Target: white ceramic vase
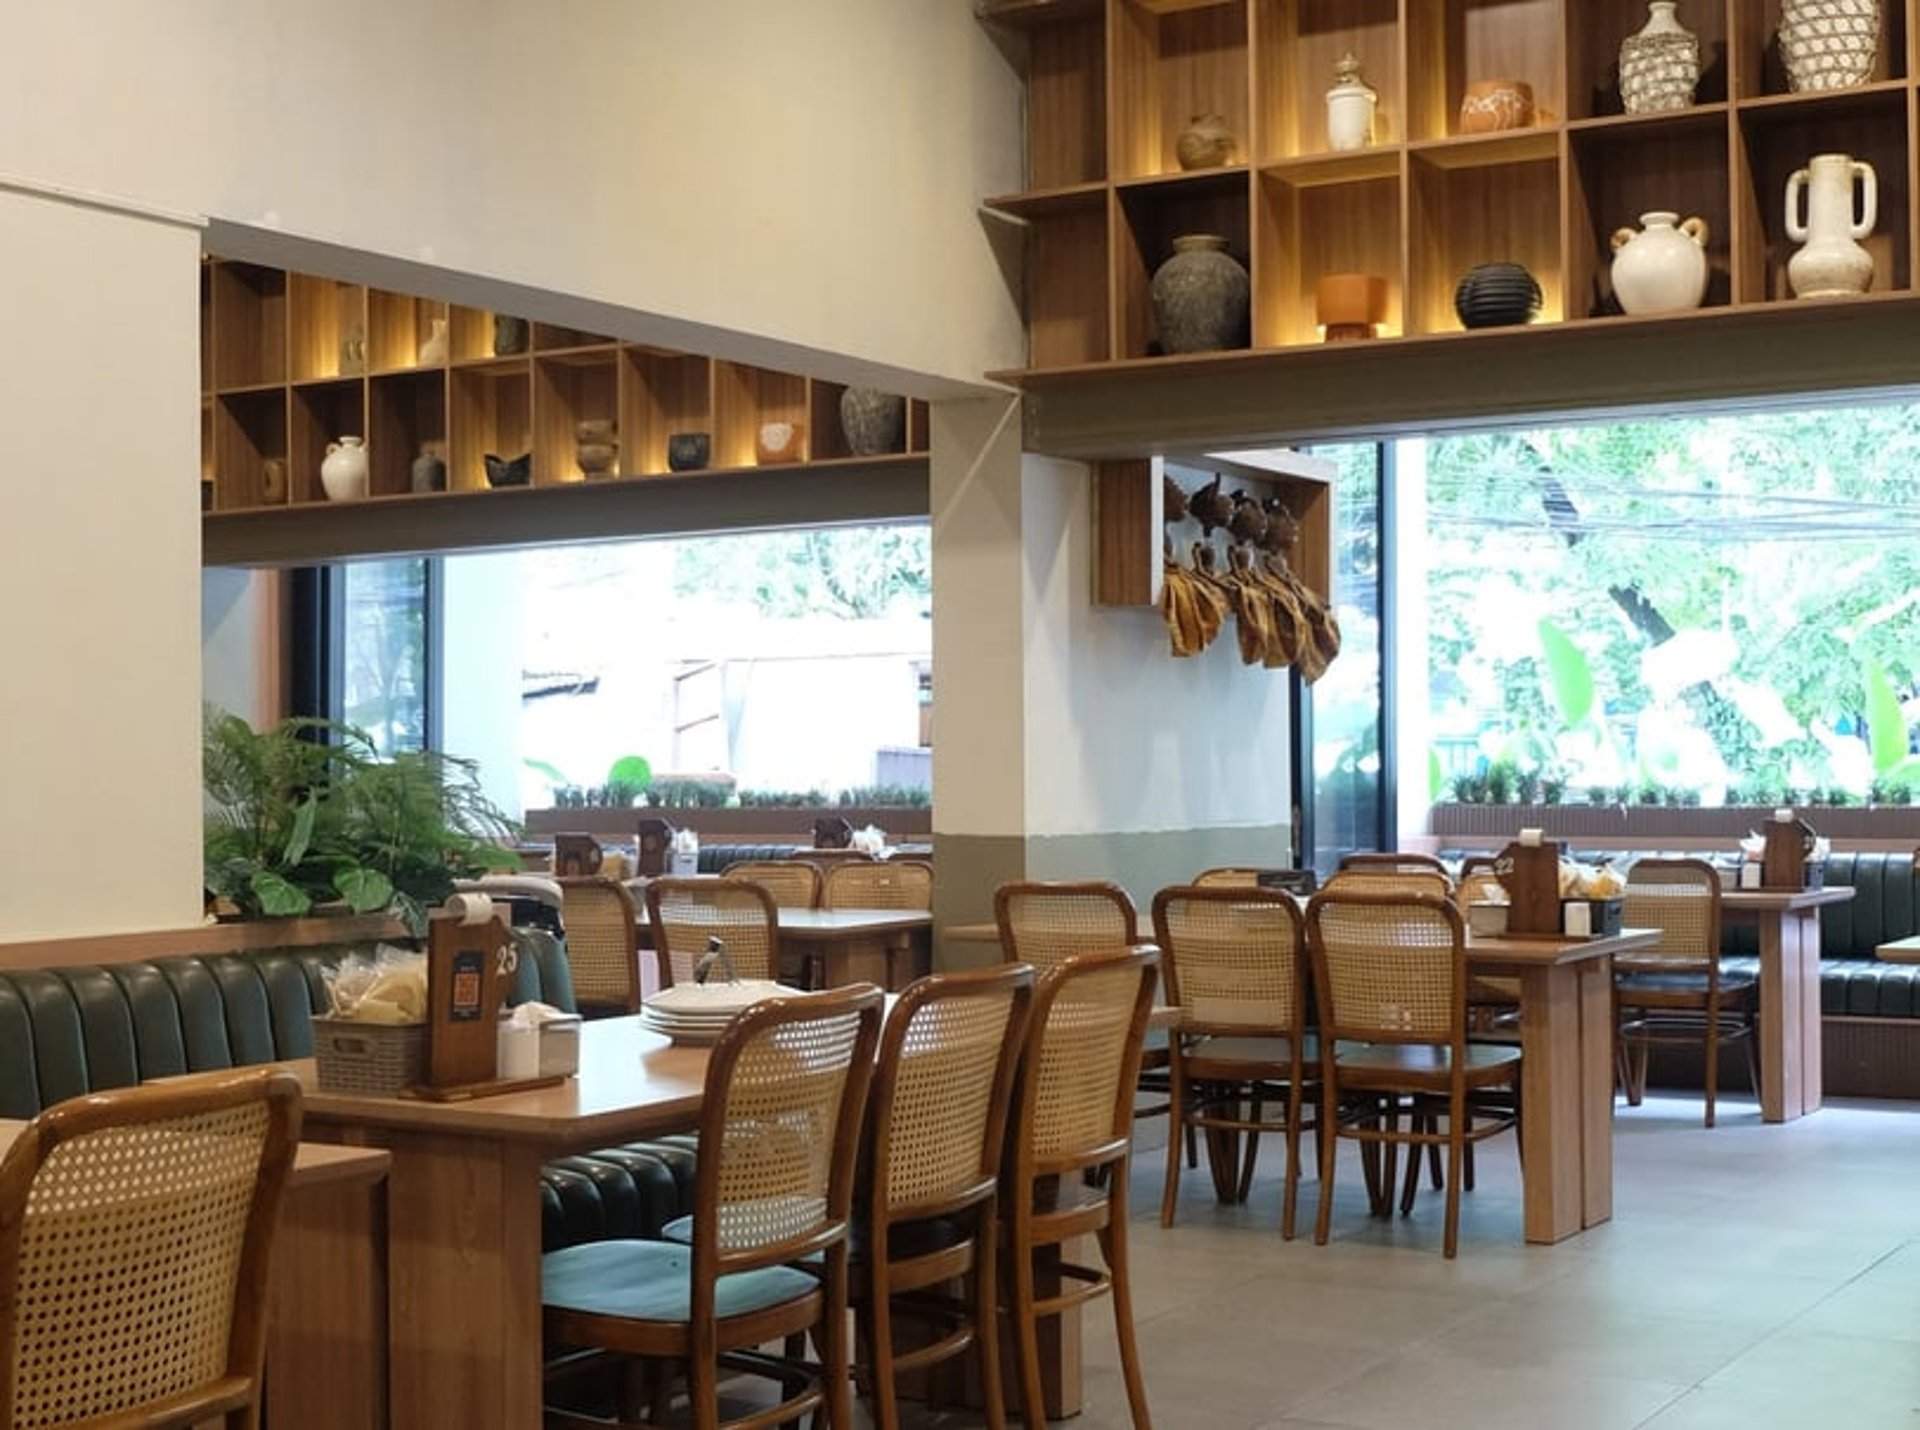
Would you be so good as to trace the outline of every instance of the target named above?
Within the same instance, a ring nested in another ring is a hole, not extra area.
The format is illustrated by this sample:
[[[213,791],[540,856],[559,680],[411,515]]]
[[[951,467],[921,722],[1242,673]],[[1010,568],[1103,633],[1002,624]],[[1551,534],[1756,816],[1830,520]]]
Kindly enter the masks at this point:
[[[1796,298],[1847,297],[1865,292],[1873,282],[1873,256],[1858,242],[1872,234],[1877,221],[1877,177],[1871,165],[1845,154],[1814,155],[1806,167],[1790,175],[1785,192],[1785,228],[1789,239],[1803,245],[1788,262],[1788,277]]]
[[[336,441],[328,444],[320,470],[322,486],[329,500],[342,501],[363,498],[369,493],[369,463],[362,439],[357,436],[343,436]]]
[[[1680,24],[1676,16],[1677,0],[1649,0],[1649,18],[1642,29],[1622,42],[1619,57],[1619,77],[1623,108],[1627,114],[1670,112],[1692,106],[1700,70],[1698,38]]]
[[[1791,90],[1798,92],[1818,92],[1850,87],[1868,82],[1872,77],[1880,43],[1882,24],[1880,0],[1783,0],[1778,29],[1779,47]]]
[[[1657,211],[1641,215],[1641,229],[1622,228],[1613,235],[1612,287],[1624,311],[1632,316],[1689,310],[1701,305],[1710,273],[1705,249],[1710,234],[1704,220],[1693,216],[1682,221],[1675,212]]]
[[[1349,52],[1336,64],[1336,83],[1326,92],[1326,114],[1328,149],[1336,151],[1349,151],[1364,148],[1372,142],[1378,95],[1360,76],[1358,60]]]

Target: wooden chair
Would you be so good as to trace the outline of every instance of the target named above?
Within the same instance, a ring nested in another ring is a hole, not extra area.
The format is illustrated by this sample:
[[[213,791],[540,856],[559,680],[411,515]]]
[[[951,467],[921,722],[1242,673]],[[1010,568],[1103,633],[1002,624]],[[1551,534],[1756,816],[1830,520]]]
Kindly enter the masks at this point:
[[[621,882],[598,875],[560,878],[565,942],[577,1003],[583,1016],[596,1017],[635,1013],[641,1006],[638,916],[633,896]]]
[[[1521,990],[1519,977],[1469,973],[1467,994],[1470,1030],[1478,1036],[1515,1032],[1519,1023]],[[1464,861],[1454,897],[1463,919],[1468,918],[1472,903],[1492,900],[1497,893],[1500,902],[1506,898],[1504,886],[1495,873],[1495,860],[1490,856],[1473,856]]]
[[[827,869],[823,891],[823,907],[830,909],[850,908],[930,910],[932,906],[933,870],[929,863],[910,860],[854,861],[837,863]]]
[[[1179,1184],[1181,1135],[1193,1129],[1247,1138],[1236,1194],[1241,1202],[1248,1194],[1261,1132],[1283,1134],[1286,1152],[1281,1233],[1289,1240],[1294,1234],[1304,1090],[1317,1071],[1318,1052],[1306,1032],[1304,951],[1298,907],[1287,893],[1254,888],[1187,886],[1160,890],[1153,904],[1153,921],[1162,955],[1167,1001],[1181,1007],[1181,1024],[1169,1041],[1172,1109],[1161,1225],[1173,1225]],[[1263,1109],[1278,1105],[1279,1115],[1263,1115]]]
[[[860,1209],[864,1250],[853,1271],[857,1319],[878,1430],[895,1430],[899,1423],[896,1373],[935,1363],[974,1348],[980,1357],[977,1382],[991,1430],[1004,1426],[996,1310],[997,1192],[1013,1078],[1026,1037],[1034,970],[1015,964],[921,978],[902,992],[884,1028],[868,1120],[866,1188]],[[896,1352],[892,1325],[897,1314],[926,1323],[943,1334],[910,1352]],[[939,1296],[935,1288],[965,1276],[972,1284],[970,1300]]]
[[[1625,892],[1625,926],[1661,930],[1657,948],[1616,956],[1614,989],[1618,1023],[1617,1041],[1629,1104],[1638,1105],[1644,1093],[1648,1050],[1655,1043],[1699,1045],[1704,1049],[1704,1124],[1715,1126],[1719,1052],[1722,1041],[1741,1040],[1746,1048],[1752,1085],[1758,1091],[1757,1035],[1758,985],[1753,975],[1725,973],[1720,967],[1721,885],[1717,871],[1705,860],[1642,858],[1632,865]]]
[[[1007,1269],[1002,1282],[1028,1430],[1043,1430],[1046,1420],[1038,1350],[1038,1322],[1104,1293],[1112,1299],[1121,1365],[1134,1427],[1144,1430],[1151,1424],[1135,1337],[1127,1249],[1128,1189],[1134,1093],[1142,1044],[1154,996],[1156,952],[1134,948],[1073,956],[1041,972],[1020,1076],[1000,1198]],[[1064,1245],[1089,1234],[1094,1235],[1103,1265],[1089,1266],[1059,1259]],[[1062,1286],[1042,1296],[1037,1282],[1042,1270]]]
[[[1283,869],[1278,867],[1220,866],[1202,871],[1193,878],[1192,887],[1261,887],[1284,888],[1280,880],[1306,880],[1305,888],[1311,889],[1312,870]],[[1264,881],[1275,880],[1270,884]]]
[[[731,880],[743,880],[756,883],[767,890],[777,908],[810,909],[820,907],[822,875],[818,866],[808,861],[793,859],[789,860],[756,860],[735,862],[722,870],[722,877]]]
[[[1381,852],[1348,852],[1341,857],[1336,872],[1382,873],[1433,873],[1452,881],[1445,865],[1438,857],[1424,853],[1391,851]]]
[[[0,1159],[0,1405],[8,1426],[108,1426],[152,1430],[217,1422],[231,1430],[260,1425],[260,1377],[267,1323],[269,1251],[301,1121],[301,1087],[293,1074],[251,1067],[105,1091],[59,1103],[33,1119]]]
[[[1450,900],[1453,896],[1453,884],[1445,873],[1428,870],[1397,870],[1380,867],[1362,867],[1337,870],[1325,883],[1322,891],[1345,890],[1407,896],[1430,896]]]
[[[1027,962],[1041,971],[1078,954],[1133,946],[1139,942],[1137,914],[1131,899],[1121,887],[1106,881],[1015,881],[1001,884],[995,892],[995,915],[1004,957],[1011,962]],[[1161,1116],[1171,1111],[1169,1060],[1165,1038],[1156,1032],[1143,1054],[1141,1090],[1152,1097],[1165,1098],[1136,1108],[1137,1117]],[[1198,1165],[1197,1144],[1190,1139],[1187,1149],[1190,1164]]]
[[[1513,1100],[1481,1101],[1475,1094],[1517,1085],[1521,1052],[1515,1047],[1467,1042],[1465,927],[1455,905],[1443,897],[1364,891],[1350,887],[1323,891],[1308,904],[1306,922],[1320,1015],[1323,1122],[1338,1135],[1323,1138],[1316,1243],[1329,1239],[1337,1139],[1347,1136],[1373,1148],[1445,1144],[1448,1153],[1444,1256],[1455,1257],[1465,1147],[1518,1124]]]
[[[684,1368],[695,1427],[713,1430],[721,1424],[718,1385],[721,1370],[743,1371],[781,1383],[781,1404],[729,1424],[768,1426],[811,1412],[838,1427],[852,1426],[847,1335],[849,1221],[863,1107],[873,1068],[882,994],[869,984],[766,1000],[743,1012],[722,1035],[708,1062],[700,1117],[698,1170],[691,1243],[606,1239],[546,1254],[541,1275],[548,1347],[568,1349],[550,1363],[550,1378],[602,1357],[677,1363]],[[628,1375],[615,1422],[549,1407],[548,1428],[637,1423],[645,1397],[641,1376]],[[776,1357],[755,1348],[784,1339],[788,1353]],[[809,1333],[820,1349],[817,1361],[802,1355]]]
[[[778,950],[778,913],[772,898],[762,885],[746,880],[695,878],[656,878],[647,888],[646,903],[661,988],[692,979],[696,965],[716,939],[725,945],[735,975],[742,979],[775,979]]]

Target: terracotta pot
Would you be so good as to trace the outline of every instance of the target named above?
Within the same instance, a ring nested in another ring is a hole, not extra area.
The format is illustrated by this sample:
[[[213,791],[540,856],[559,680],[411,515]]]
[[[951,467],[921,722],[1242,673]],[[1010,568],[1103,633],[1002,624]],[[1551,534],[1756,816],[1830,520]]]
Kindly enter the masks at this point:
[[[1487,133],[1530,127],[1535,121],[1535,106],[1532,88],[1528,83],[1511,79],[1493,79],[1469,83],[1460,111],[1459,132],[1463,134]]]
[[[1316,286],[1316,317],[1325,332],[1325,342],[1336,342],[1368,339],[1375,336],[1374,327],[1386,319],[1389,289],[1385,279],[1374,274],[1344,273],[1323,276]]]
[[[1236,150],[1236,139],[1223,118],[1216,114],[1195,115],[1178,136],[1176,142],[1176,156],[1181,169],[1188,170],[1219,166],[1233,162]]]

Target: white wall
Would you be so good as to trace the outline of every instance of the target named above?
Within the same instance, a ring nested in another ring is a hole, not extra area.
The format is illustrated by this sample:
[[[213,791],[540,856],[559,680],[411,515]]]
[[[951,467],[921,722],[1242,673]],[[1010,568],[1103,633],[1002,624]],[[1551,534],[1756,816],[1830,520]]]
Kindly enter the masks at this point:
[[[1023,493],[1027,623],[1025,640],[1027,833],[1038,836],[1284,825],[1290,818],[1288,673],[1241,664],[1230,625],[1204,654],[1183,660],[1171,657],[1165,625],[1156,609],[1099,607],[1091,603],[1093,552],[1090,475],[1085,465],[1030,456],[1024,460]]]
[[[0,823],[0,863],[9,873],[0,939],[187,925],[200,920],[200,601],[198,511],[197,281],[199,234],[192,227],[0,188],[0,234],[7,337],[0,349],[0,429],[6,433],[5,528],[0,537],[0,655],[0,746],[7,818]]]
[[[0,28],[11,76],[0,92],[5,171],[630,309],[629,336],[728,345],[728,334],[751,335],[822,355],[823,376],[892,369],[926,392],[1017,363],[1024,348],[1014,303],[983,237],[976,200],[1020,187],[1022,103],[1019,82],[965,5],[949,0],[563,0],[332,0],[325,5],[198,0],[67,0],[9,7]],[[743,356],[775,357],[763,342],[746,342]]]
[[[280,711],[272,693],[278,684],[279,672],[262,668],[278,647],[271,643],[266,626],[279,612],[268,588],[276,578],[273,573],[210,567],[201,573],[201,651],[204,701],[221,709],[241,716],[257,727],[270,722]]]

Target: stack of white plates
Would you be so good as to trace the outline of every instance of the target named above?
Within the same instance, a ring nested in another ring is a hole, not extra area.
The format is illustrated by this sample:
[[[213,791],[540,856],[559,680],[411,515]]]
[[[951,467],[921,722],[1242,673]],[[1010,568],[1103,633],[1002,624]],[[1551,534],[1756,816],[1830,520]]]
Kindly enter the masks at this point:
[[[648,1029],[666,1036],[680,1044],[710,1044],[716,1041],[731,1021],[744,1009],[764,999],[800,991],[768,980],[745,980],[736,982],[714,982],[703,984],[677,984],[658,993],[644,1003],[641,1018]]]

